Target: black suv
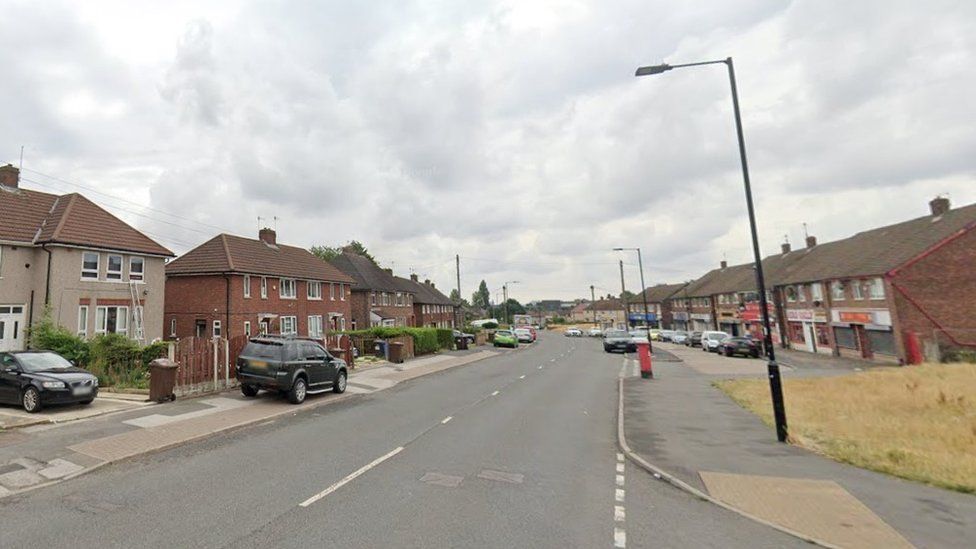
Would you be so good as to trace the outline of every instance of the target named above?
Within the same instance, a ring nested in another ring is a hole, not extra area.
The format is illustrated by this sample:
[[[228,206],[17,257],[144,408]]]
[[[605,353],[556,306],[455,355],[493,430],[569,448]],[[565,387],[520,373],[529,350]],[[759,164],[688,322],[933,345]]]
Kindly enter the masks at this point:
[[[248,397],[256,396],[260,389],[275,391],[286,395],[293,404],[301,404],[308,394],[318,394],[330,389],[336,393],[344,393],[347,382],[347,366],[344,360],[332,356],[316,340],[270,336],[261,336],[250,339],[237,360],[236,370],[243,394]]]

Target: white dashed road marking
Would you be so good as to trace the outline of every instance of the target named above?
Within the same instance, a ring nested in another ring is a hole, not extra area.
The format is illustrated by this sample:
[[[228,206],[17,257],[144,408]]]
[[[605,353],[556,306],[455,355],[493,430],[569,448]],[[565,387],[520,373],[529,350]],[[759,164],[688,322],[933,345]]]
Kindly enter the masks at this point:
[[[453,418],[452,416],[448,416],[441,421],[441,424],[445,424],[451,421]]]
[[[626,538],[625,521],[626,513],[624,504],[625,496],[625,492],[623,488],[625,483],[624,470],[625,466],[623,454],[619,452],[615,454],[617,459],[615,480],[617,488],[615,490],[614,521],[614,548],[626,548]]]
[[[617,476],[616,474],[616,485],[622,487],[624,486],[624,475],[622,475],[618,474]]]
[[[619,489],[619,488],[615,490],[615,500],[618,502],[622,503],[624,502],[625,494],[625,490],[623,489]]]
[[[496,396],[498,395],[500,391],[497,390],[492,393],[491,392],[491,396]]]
[[[306,507],[334,492],[371,469],[394,456],[404,450],[404,447],[400,446],[363,467],[348,475],[338,482],[330,486],[321,492],[309,498],[300,504],[301,507]]]
[[[622,463],[617,463],[616,468],[617,473],[623,474],[624,472],[624,464]]]
[[[526,375],[522,375],[518,378],[521,379],[525,379],[526,377]]]

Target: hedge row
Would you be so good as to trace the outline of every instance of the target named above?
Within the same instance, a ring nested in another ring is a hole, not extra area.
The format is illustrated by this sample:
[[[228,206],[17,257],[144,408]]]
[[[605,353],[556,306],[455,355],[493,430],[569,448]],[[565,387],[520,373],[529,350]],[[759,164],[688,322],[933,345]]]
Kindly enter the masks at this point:
[[[375,327],[368,329],[343,332],[351,336],[372,337],[382,339],[404,336],[410,336],[414,343],[414,352],[418,355],[434,353],[442,349],[451,349],[453,345],[453,331],[449,329],[401,327]]]

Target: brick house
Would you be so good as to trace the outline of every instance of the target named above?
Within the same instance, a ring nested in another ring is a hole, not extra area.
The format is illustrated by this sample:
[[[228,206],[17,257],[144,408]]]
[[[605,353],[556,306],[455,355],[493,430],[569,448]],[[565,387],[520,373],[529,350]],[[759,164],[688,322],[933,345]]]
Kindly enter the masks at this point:
[[[414,304],[415,293],[404,289],[392,274],[392,269],[383,269],[367,258],[345,250],[329,262],[353,280],[351,302],[352,329],[363,329],[375,326],[397,326],[401,327],[414,326],[416,322]]]
[[[54,322],[84,337],[105,333],[120,333],[141,341],[151,341],[163,337],[164,263],[172,252],[78,193],[57,195],[20,188],[19,169],[10,165],[0,167],[0,351],[26,348],[26,328],[38,320],[47,306]]]
[[[658,284],[644,290],[643,294],[636,296],[629,306],[631,313],[631,322],[635,320],[633,314],[637,315],[636,320],[640,320],[641,313],[649,313],[646,319],[651,327],[669,329],[673,327],[672,297],[688,284]],[[647,303],[647,311],[644,311],[644,303],[645,299]]]
[[[598,325],[605,327],[625,327],[627,322],[623,303],[620,299],[607,297],[608,298],[589,303],[586,310]]]
[[[319,338],[330,332],[347,329],[351,315],[351,286],[354,280],[302,248],[278,244],[275,231],[266,228],[260,230],[258,240],[225,234],[220,234],[166,265],[165,304],[166,335],[171,338],[212,336],[230,338],[261,333],[290,334]]]
[[[395,277],[404,292],[413,293],[414,326],[421,327],[454,328],[456,316],[454,303],[445,295],[435,288],[435,284],[428,279],[421,282],[416,274],[411,274],[409,279]]]

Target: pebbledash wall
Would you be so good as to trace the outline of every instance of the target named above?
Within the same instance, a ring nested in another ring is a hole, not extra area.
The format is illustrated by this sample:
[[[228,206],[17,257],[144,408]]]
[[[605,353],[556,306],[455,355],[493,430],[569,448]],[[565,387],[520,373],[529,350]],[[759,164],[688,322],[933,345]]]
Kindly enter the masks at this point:
[[[322,282],[321,300],[307,298],[308,281],[297,279],[295,298],[282,298],[279,291],[280,277],[265,276],[267,287],[267,298],[261,298],[261,275],[249,275],[250,297],[244,297],[245,276],[240,274],[218,275],[169,276],[166,283],[166,307],[164,330],[167,338],[196,336],[198,323],[203,323],[205,336],[214,336],[214,321],[219,321],[221,336],[229,338],[244,335],[249,324],[251,336],[259,333],[261,319],[270,318],[268,333],[280,334],[280,317],[285,316],[296,316],[298,336],[309,336],[309,316],[321,316],[325,335],[339,329],[351,329],[352,297],[349,284],[342,284],[344,299],[338,290],[340,284],[336,283],[334,295],[328,282]]]

